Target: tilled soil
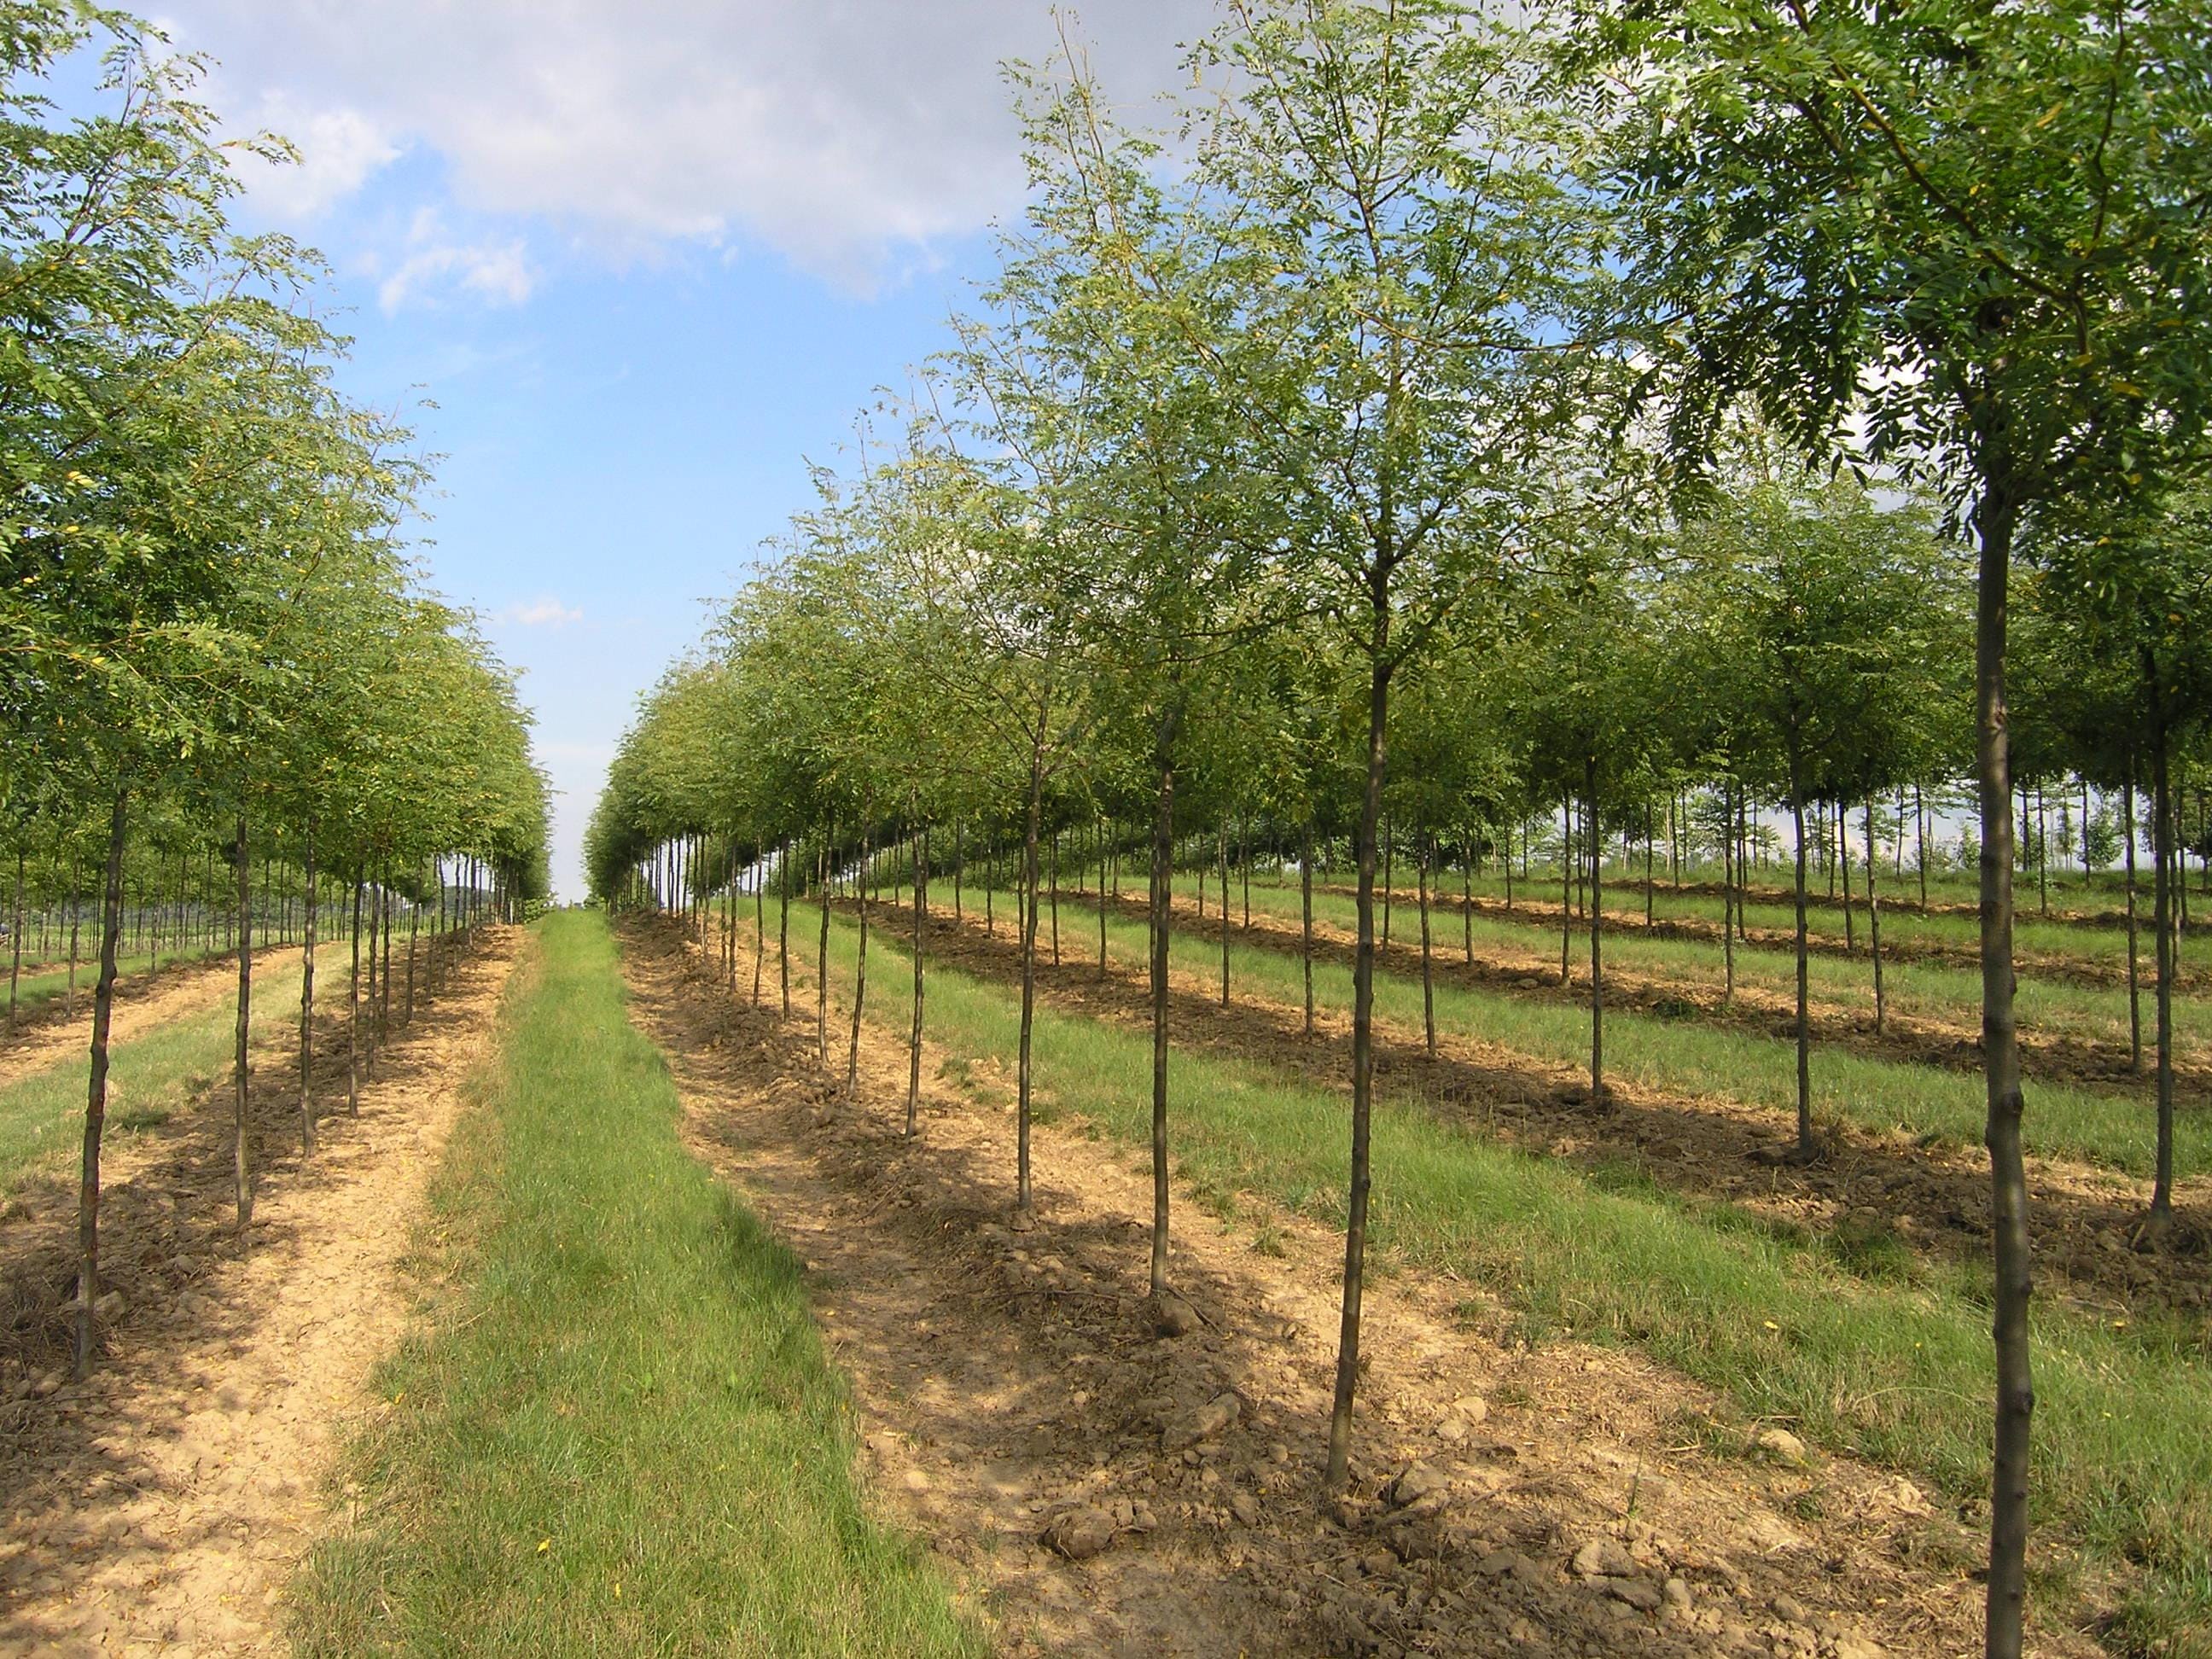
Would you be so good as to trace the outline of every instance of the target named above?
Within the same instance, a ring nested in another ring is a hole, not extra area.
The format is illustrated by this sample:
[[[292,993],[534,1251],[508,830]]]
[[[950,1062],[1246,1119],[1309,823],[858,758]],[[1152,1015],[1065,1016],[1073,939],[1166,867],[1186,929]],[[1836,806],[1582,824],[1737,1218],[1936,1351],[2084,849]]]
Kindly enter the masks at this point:
[[[1464,1284],[1409,1272],[1370,1279],[1352,1498],[1325,1510],[1319,1480],[1335,1352],[1341,1237],[1286,1213],[1246,1236],[1180,1197],[1171,1277],[1198,1317],[1188,1334],[1163,1339],[1146,1293],[1150,1183],[1146,1156],[1090,1138],[1079,1121],[1035,1127],[1037,1228],[1010,1230],[1014,1123],[994,1066],[926,1046],[920,1136],[902,1137],[908,1055],[903,1033],[865,1026],[857,1092],[815,1069],[811,988],[787,1021],[717,983],[673,927],[638,927],[624,938],[635,1018],[669,1054],[696,1151],[744,1194],[807,1263],[817,1316],[855,1387],[872,1483],[885,1508],[958,1569],[1011,1655],[1575,1654],[1950,1655],[1978,1646],[1977,1543],[1907,1479],[1805,1450],[1778,1424],[1729,1432],[1712,1396],[1636,1355],[1560,1342],[1529,1350],[1502,1310]],[[2062,1634],[2040,1651],[2094,1652]]]
[[[231,998],[236,990],[238,965],[235,955],[217,958],[203,958],[118,979],[112,1017],[111,1042],[118,1043]],[[76,1012],[66,1015],[58,1003],[21,1024],[14,1042],[0,1043],[0,1087],[4,1087],[63,1060],[88,1054],[92,1013],[91,981],[82,986]],[[289,946],[254,953],[255,973],[272,975],[298,961],[300,948]]]
[[[74,1243],[74,1201],[58,1191],[0,1227],[0,1256],[18,1316],[0,1361],[0,1655],[223,1655],[283,1652],[281,1593],[291,1570],[328,1522],[322,1486],[335,1445],[363,1413],[387,1408],[365,1395],[368,1374],[403,1331],[408,1306],[395,1269],[414,1236],[425,1188],[460,1105],[460,1082],[483,1054],[519,935],[492,929],[410,1030],[397,1030],[362,1093],[359,1117],[346,1116],[343,1046],[335,1026],[321,1039],[319,1148],[311,1162],[298,1154],[298,1079],[289,1038],[258,1048],[251,1121],[261,1176],[249,1250],[240,1251],[232,1204],[230,1097],[223,1086],[109,1158],[102,1224],[103,1284],[123,1299],[103,1322],[106,1349],[86,1384],[64,1381]]]

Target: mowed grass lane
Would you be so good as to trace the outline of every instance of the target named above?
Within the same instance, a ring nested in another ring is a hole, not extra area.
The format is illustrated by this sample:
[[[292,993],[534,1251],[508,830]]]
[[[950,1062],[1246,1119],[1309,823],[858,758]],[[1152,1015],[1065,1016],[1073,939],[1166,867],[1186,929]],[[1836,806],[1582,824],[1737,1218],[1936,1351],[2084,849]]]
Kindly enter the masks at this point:
[[[435,1264],[444,1271],[427,1328],[382,1369],[375,1385],[391,1408],[354,1449],[346,1474],[360,1483],[362,1524],[313,1554],[294,1590],[294,1640],[303,1655],[968,1655],[985,1645],[915,1547],[877,1527],[864,1511],[851,1471],[855,1431],[847,1393],[820,1348],[794,1261],[678,1143],[679,1103],[660,1054],[627,1019],[614,940],[599,913],[562,913],[540,923],[501,1009],[497,1056],[478,1076],[434,1193]]]
[[[1687,1097],[1717,1097],[1773,1112],[1778,1137],[1787,1134],[1796,1102],[1794,1042],[1697,1018],[1673,1019],[1615,1008],[1605,1018],[1607,1078]],[[1987,1110],[1979,1073],[1883,1058],[1815,1042],[1811,1068],[1814,1115],[1959,1147],[1980,1144]],[[2154,1152],[2154,1114],[2147,1090],[2134,1092],[2033,1080],[2026,1134],[2029,1152],[2147,1178]],[[1440,975],[1433,992],[1438,1030],[1495,1045],[1548,1064],[1587,1067],[1590,1026],[1586,1001],[1564,1000],[1551,991],[1508,992],[1455,984]],[[1247,944],[1231,932],[1231,990],[1293,1008],[1303,1007],[1302,964],[1294,951]],[[1376,975],[1377,1017],[1417,1038],[1423,1021],[1420,978],[1394,963]],[[2176,1110],[2176,1171],[2184,1179],[2212,1170],[2212,1112],[2187,1103]],[[1170,961],[1211,982],[1218,971],[1221,949],[1213,916],[1201,933],[1179,911]],[[1096,906],[1072,905],[1062,894],[1061,941],[1063,960],[1096,960]],[[1133,972],[1146,961],[1144,924],[1109,914],[1109,959]],[[1348,1012],[1352,999],[1350,967],[1317,958],[1314,988],[1317,1006]],[[1000,907],[1012,915],[1013,900],[1000,894]]]

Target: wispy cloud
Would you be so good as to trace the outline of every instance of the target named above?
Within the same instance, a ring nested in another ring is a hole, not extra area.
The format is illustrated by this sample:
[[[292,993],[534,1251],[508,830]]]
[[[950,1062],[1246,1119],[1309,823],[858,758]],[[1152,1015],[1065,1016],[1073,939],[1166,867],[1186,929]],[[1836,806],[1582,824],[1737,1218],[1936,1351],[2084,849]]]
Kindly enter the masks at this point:
[[[452,234],[439,210],[426,206],[415,212],[407,232],[404,257],[380,282],[378,290],[380,307],[389,316],[411,303],[439,304],[458,294],[471,295],[494,305],[520,305],[529,298],[536,285],[536,276],[522,240],[471,241]]]
[[[568,606],[551,595],[542,595],[532,600],[511,605],[498,613],[498,621],[525,627],[562,628],[584,621],[585,612],[580,608]]]

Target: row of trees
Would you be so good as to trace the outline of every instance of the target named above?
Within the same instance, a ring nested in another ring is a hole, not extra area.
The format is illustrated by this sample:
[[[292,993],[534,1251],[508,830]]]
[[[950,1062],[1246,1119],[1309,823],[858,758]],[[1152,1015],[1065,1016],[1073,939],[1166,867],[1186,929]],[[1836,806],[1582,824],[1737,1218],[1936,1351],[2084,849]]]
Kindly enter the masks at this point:
[[[18,871],[33,856],[93,873],[97,957],[81,1188],[75,1356],[80,1375],[93,1359],[100,1290],[98,1216],[109,1033],[128,890],[206,903],[209,860],[228,878],[239,980],[235,1067],[236,1200],[242,1240],[254,1193],[246,1106],[257,873],[272,857],[298,876],[307,963],[300,1015],[303,1133],[311,1143],[314,948],[331,877],[350,898],[356,967],[364,930],[384,939],[387,988],[394,913],[465,924],[544,888],[545,800],[513,684],[462,614],[420,589],[401,543],[426,472],[404,427],[343,397],[332,378],[344,344],[315,313],[313,257],[282,238],[240,236],[230,225],[231,156],[192,91],[201,70],[134,20],[52,0],[6,0],[0,11],[0,678],[9,740],[0,759],[0,845]],[[49,94],[58,69],[96,56],[103,68],[91,114],[62,115]],[[264,137],[245,147],[281,160],[283,141]]]
[[[1561,0],[1510,28],[1447,0],[1238,0],[1195,66],[1227,71],[1168,137],[1116,122],[1073,53],[1051,72],[1019,75],[1035,188],[998,276],[897,440],[798,521],[781,565],[741,597],[711,650],[660,688],[616,766],[590,840],[595,888],[616,897],[678,843],[706,883],[747,863],[812,885],[892,836],[911,835],[923,872],[972,833],[1017,845],[1023,965],[1015,1218],[1031,1213],[1027,1131],[1041,854],[1056,810],[1151,824],[1155,1291],[1166,1286],[1169,856],[1178,830],[1240,814],[1351,842],[1358,874],[1346,1269],[1328,1486],[1345,1480],[1357,1377],[1370,1171],[1376,888],[1384,814],[1440,836],[1498,838],[1547,803],[1571,802],[1594,895],[1607,835],[1696,772],[1740,830],[1752,799],[1784,802],[1799,827],[1817,802],[1859,813],[1896,788],[1965,772],[1978,792],[1997,1362],[1988,1650],[2021,1651],[2027,1522],[2029,1255],[2012,951],[2015,787],[2068,773],[2152,797],[2161,988],[2170,981],[2174,776],[2203,733],[2207,499],[2196,486],[2212,336],[2205,289],[2208,42],[2181,7],[2106,0],[2008,9]],[[1593,927],[1593,1082],[1602,1086],[1601,935]]]

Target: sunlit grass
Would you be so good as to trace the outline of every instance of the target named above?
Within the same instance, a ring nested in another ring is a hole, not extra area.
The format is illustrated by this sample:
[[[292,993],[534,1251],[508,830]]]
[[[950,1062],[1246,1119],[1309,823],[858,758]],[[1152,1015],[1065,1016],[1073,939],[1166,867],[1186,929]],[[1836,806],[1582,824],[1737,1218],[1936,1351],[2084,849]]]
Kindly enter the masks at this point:
[[[613,939],[597,912],[544,920],[502,1007],[497,1056],[475,1080],[473,1105],[451,1140],[434,1202],[447,1283],[432,1296],[433,1322],[377,1375],[386,1411],[352,1449],[346,1472],[361,1484],[362,1525],[318,1548],[295,1587],[294,1638],[307,1656],[980,1655],[985,1644],[917,1549],[870,1521],[854,1484],[854,1422],[842,1382],[823,1355],[793,1258],[678,1143],[679,1104],[660,1054],[628,1023]]]

